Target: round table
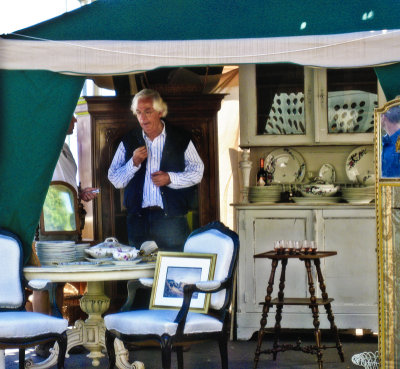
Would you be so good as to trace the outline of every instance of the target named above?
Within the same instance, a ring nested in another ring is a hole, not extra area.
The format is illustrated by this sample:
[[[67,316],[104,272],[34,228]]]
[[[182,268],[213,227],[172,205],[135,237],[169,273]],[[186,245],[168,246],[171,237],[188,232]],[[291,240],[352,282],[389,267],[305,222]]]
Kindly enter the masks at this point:
[[[126,265],[104,264],[49,266],[38,267],[28,266],[23,269],[24,276],[27,280],[40,279],[49,280],[53,282],[87,282],[87,290],[80,300],[80,306],[83,311],[89,315],[85,321],[79,320],[67,332],[68,339],[67,352],[74,346],[82,345],[90,351],[87,356],[92,359],[92,365],[97,367],[100,363],[99,359],[105,356],[101,351],[105,344],[105,330],[104,321],[102,316],[109,308],[110,300],[104,293],[104,281],[131,280],[136,280],[140,278],[151,277],[154,275],[155,263],[143,263],[133,264],[126,261]],[[143,363],[137,362],[132,364],[128,362],[128,352],[121,341],[116,340],[116,366],[121,369],[144,368]],[[56,344],[49,358],[40,363],[33,364],[31,361],[29,367],[40,369],[44,369],[52,366],[57,363],[58,348]]]

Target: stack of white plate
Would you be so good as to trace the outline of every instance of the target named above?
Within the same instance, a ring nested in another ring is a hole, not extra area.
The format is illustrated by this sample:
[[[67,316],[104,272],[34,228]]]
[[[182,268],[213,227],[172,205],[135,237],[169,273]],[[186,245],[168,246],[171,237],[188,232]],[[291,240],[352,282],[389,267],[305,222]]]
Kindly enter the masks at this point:
[[[85,260],[86,256],[85,250],[90,247],[90,243],[83,243],[81,244],[77,244],[75,245],[76,255],[76,261],[81,261]]]
[[[35,246],[37,255],[42,266],[43,265],[57,265],[63,263],[75,261],[76,255],[75,241],[38,241]]]
[[[317,205],[328,204],[337,203],[339,202],[341,198],[337,196],[316,196],[312,197],[292,197],[292,200],[296,203],[298,203],[308,205]]]
[[[274,203],[280,201],[282,189],[282,185],[271,185],[269,186],[255,186],[249,187],[249,201],[255,203],[265,202],[266,203]]]
[[[354,204],[366,204],[372,202],[375,198],[375,186],[366,186],[362,187],[354,187],[342,188],[342,198],[348,202]]]

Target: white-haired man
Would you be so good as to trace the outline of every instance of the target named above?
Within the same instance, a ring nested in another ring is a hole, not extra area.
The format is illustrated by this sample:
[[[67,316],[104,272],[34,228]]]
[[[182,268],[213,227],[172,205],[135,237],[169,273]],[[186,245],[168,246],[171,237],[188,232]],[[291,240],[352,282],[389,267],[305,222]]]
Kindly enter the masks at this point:
[[[167,115],[167,106],[157,91],[146,89],[136,94],[132,100],[131,111],[137,116],[140,126],[127,134],[118,147],[108,172],[108,178],[116,188],[125,188],[124,195],[124,204],[128,211],[127,224],[129,243],[137,247],[143,242],[149,240],[155,240],[160,250],[173,251],[181,251],[189,232],[186,215],[194,199],[196,185],[202,180],[204,165],[195,148],[188,133],[184,131],[171,126],[162,119]]]

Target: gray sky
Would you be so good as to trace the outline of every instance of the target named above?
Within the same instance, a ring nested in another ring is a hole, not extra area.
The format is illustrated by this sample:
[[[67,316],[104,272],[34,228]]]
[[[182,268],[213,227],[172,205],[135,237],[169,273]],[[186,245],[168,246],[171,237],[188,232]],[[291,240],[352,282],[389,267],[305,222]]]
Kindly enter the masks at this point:
[[[10,33],[19,30],[57,16],[67,11],[70,11],[80,6],[78,0],[11,0],[13,1],[0,0],[0,34]]]

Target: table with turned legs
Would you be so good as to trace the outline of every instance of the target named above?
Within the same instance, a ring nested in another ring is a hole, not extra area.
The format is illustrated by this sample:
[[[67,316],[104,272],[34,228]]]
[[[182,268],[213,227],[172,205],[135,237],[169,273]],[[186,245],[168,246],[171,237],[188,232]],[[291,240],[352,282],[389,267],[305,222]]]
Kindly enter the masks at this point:
[[[263,302],[259,303],[263,306],[258,337],[257,346],[254,357],[254,369],[257,368],[261,354],[272,354],[275,361],[279,352],[291,350],[301,351],[305,353],[315,354],[317,356],[319,369],[323,369],[323,350],[329,348],[336,348],[342,363],[344,360],[344,355],[342,346],[334,320],[331,303],[334,299],[328,297],[324,280],[321,270],[321,263],[320,259],[336,255],[337,251],[318,251],[314,253],[295,252],[291,253],[278,253],[275,251],[270,251],[254,255],[254,258],[266,258],[272,260],[272,265],[267,287],[267,293]],[[278,341],[281,329],[282,312],[285,305],[309,306],[312,312],[315,341],[315,345],[302,346],[300,340],[296,345],[286,344],[282,344]],[[306,268],[310,298],[292,298],[284,296],[285,280],[286,267],[289,259],[296,259],[303,262]],[[322,305],[325,308],[330,325],[331,332],[334,334],[336,345],[330,347],[322,344],[321,337],[318,307]],[[271,306],[276,306],[274,333],[274,342],[271,349],[261,350],[263,339],[266,332],[267,317]],[[279,283],[278,297],[272,300],[272,296],[275,274],[279,261],[281,264],[281,273]],[[314,286],[311,261],[313,261],[316,270],[318,282],[321,293],[321,298],[316,298],[316,290]]]

